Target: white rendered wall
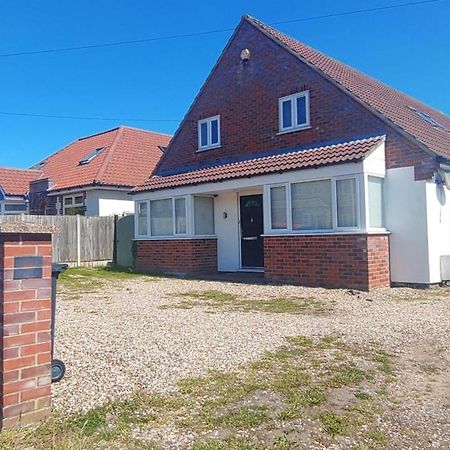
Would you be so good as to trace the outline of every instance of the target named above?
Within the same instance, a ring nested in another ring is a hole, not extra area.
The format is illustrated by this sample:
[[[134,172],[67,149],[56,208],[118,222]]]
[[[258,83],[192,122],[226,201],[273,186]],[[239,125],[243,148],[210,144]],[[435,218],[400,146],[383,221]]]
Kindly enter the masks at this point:
[[[217,236],[218,268],[219,271],[235,271],[239,270],[239,236],[238,203],[238,193],[235,191],[227,191],[225,192],[220,192],[215,199],[215,232]]]
[[[442,255],[450,255],[450,191],[442,185],[437,185],[432,182],[426,182],[426,189],[427,211],[428,235],[429,270],[430,274],[430,283],[437,283],[441,282],[440,261]]]
[[[427,183],[423,181],[414,181],[414,167],[387,169],[385,184],[386,228],[391,232],[390,239],[390,266],[392,282],[407,283],[431,283],[430,273],[427,220]]]
[[[131,198],[131,197],[127,192],[110,190],[90,190],[86,192],[86,216],[107,216],[126,213],[134,213],[134,203]]]

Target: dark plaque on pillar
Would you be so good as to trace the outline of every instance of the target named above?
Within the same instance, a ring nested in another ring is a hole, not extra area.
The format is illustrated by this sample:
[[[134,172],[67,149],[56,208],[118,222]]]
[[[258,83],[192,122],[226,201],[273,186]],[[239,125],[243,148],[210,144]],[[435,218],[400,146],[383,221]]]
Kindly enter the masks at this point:
[[[15,256],[14,259],[14,273],[13,277],[15,280],[26,279],[35,279],[42,278],[43,270],[43,256]]]

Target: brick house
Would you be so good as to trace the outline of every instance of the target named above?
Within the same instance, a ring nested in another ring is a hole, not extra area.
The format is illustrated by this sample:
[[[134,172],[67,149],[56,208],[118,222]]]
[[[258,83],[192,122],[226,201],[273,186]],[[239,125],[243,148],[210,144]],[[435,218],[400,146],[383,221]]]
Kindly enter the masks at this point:
[[[441,281],[441,259],[450,253],[450,200],[446,182],[450,180],[450,119],[441,113],[307,46],[246,15],[241,21],[189,110],[165,153],[147,182],[133,191],[136,204],[136,264],[139,269],[155,272],[204,273],[219,271],[263,271],[267,278],[313,286],[371,288],[397,283],[431,284]]]
[[[134,187],[144,182],[148,174],[154,169],[171,137],[167,135],[128,127],[119,127],[78,139],[36,164],[29,170],[17,170],[9,175],[0,169],[0,184],[13,185],[16,178],[27,181],[21,184],[22,203],[29,201],[28,210],[31,214],[107,216],[112,214],[133,213],[134,203],[129,194]]]
[[[0,214],[15,214],[26,213],[28,210],[27,194],[28,194],[30,182],[34,180],[39,176],[40,172],[35,170],[25,170],[21,169],[0,167]]]

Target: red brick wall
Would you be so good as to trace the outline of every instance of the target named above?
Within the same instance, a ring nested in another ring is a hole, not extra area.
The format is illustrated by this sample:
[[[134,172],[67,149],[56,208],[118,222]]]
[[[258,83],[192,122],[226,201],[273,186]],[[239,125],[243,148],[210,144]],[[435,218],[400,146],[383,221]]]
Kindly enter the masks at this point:
[[[290,282],[307,286],[314,286],[342,288],[352,288],[364,290],[382,286],[389,286],[390,282],[389,267],[389,247],[387,235],[347,234],[340,235],[325,235],[311,236],[295,235],[264,237],[265,278]]]
[[[217,243],[216,239],[172,239],[168,240],[147,240],[137,241],[135,266],[139,270],[147,272],[160,273],[184,273],[188,274],[205,273],[212,273],[217,271]]]
[[[0,301],[3,324],[0,335],[2,344],[1,367],[2,377],[0,390],[1,426],[11,427],[35,422],[50,414],[51,385],[51,234],[18,234],[0,233]],[[13,277],[14,256],[43,256],[43,278],[16,280]]]
[[[244,22],[194,103],[185,120],[172,141],[158,168],[158,173],[245,156],[255,153],[315,144],[351,140],[355,138],[386,134],[386,155],[388,168],[416,166],[416,178],[426,178],[431,176],[434,159],[407,140],[384,122],[321,75],[297,59],[251,25]],[[283,96],[308,89],[310,93],[310,103],[311,129],[278,135],[278,99]],[[198,153],[197,120],[217,114],[221,115],[221,148]],[[250,61],[243,66],[239,55],[243,48],[250,48],[252,55]]]

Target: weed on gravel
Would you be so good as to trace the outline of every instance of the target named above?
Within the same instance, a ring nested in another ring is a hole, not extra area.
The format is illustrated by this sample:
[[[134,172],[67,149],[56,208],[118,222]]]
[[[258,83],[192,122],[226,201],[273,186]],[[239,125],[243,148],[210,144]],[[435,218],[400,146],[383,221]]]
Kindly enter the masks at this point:
[[[175,294],[175,298],[181,300],[175,303],[161,305],[159,309],[191,309],[195,307],[202,307],[207,308],[207,311],[212,312],[219,309],[223,309],[231,311],[248,312],[282,313],[291,314],[303,314],[320,315],[325,314],[331,310],[330,305],[323,301],[312,297],[307,298],[294,296],[290,297],[280,297],[260,299],[244,297],[239,295],[213,290],[207,291],[194,291]]]
[[[351,445],[376,449],[388,442],[388,438],[376,429],[377,419],[396,406],[390,401],[389,386],[385,382],[385,372],[375,356],[381,352],[379,347],[352,348],[334,336],[315,341],[303,335],[286,338],[286,344],[232,373],[212,372],[207,376],[187,379],[181,382],[178,390],[166,395],[153,395],[140,392],[127,401],[113,401],[87,412],[64,418],[56,415],[36,428],[0,434],[0,448],[34,449],[61,448],[137,448],[170,448],[174,446],[198,450],[279,449],[302,448],[306,445],[326,447],[338,442],[342,436]],[[395,360],[387,354],[383,354],[383,365],[388,362],[392,371],[391,376],[395,377]],[[377,390],[382,385],[387,394],[377,395]]]

